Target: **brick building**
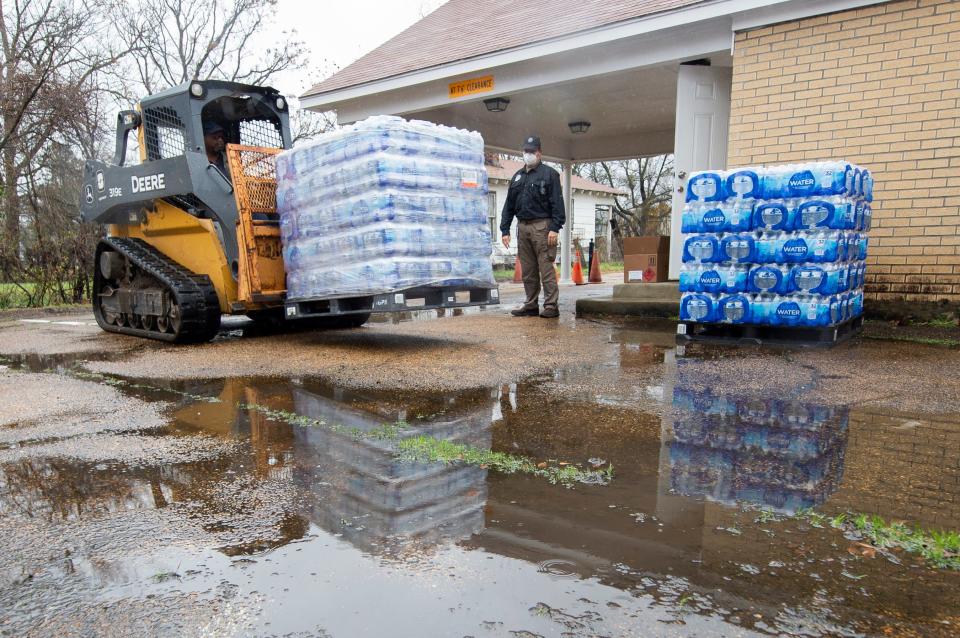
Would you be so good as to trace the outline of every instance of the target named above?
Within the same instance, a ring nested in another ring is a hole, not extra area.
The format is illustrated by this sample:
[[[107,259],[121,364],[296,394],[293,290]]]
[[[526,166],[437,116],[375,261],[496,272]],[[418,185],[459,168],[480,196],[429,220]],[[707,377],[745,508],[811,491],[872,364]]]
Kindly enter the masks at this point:
[[[875,216],[871,242],[866,292],[877,298],[908,296],[920,300],[960,299],[960,2],[945,0],[910,0],[891,2],[736,32],[733,56],[732,104],[729,139],[729,166],[792,162],[837,156],[870,167],[877,177]]]
[[[618,2],[556,0],[548,13],[536,6],[502,0],[451,0],[416,24],[311,89],[301,99],[306,108],[337,111],[342,123],[385,112],[479,130],[492,150],[512,150],[530,130],[541,134],[546,155],[564,165],[568,180],[572,163],[674,153],[678,178],[698,169],[843,158],[869,167],[877,179],[867,283],[868,298],[960,302],[960,2],[954,0],[629,0]],[[675,194],[670,277],[679,274],[679,211],[684,197]]]

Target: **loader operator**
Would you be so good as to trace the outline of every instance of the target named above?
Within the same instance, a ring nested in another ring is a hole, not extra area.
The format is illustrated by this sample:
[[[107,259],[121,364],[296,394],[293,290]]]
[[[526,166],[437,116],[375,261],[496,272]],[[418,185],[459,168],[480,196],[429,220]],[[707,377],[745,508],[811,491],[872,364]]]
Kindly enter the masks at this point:
[[[224,127],[215,121],[205,121],[203,125],[204,141],[206,154],[209,162],[217,167],[227,179],[231,179],[226,160],[225,153],[226,140]]]
[[[558,304],[559,294],[554,262],[556,258],[559,233],[565,222],[565,213],[559,176],[558,172],[542,163],[541,144],[538,136],[530,136],[525,139],[522,146],[524,165],[512,178],[502,213],[500,228],[504,247],[510,248],[510,229],[514,216],[518,219],[517,247],[526,297],[524,305],[511,311],[512,316],[538,316],[546,318],[559,318]],[[542,286],[544,296],[543,311],[539,309],[538,298]]]

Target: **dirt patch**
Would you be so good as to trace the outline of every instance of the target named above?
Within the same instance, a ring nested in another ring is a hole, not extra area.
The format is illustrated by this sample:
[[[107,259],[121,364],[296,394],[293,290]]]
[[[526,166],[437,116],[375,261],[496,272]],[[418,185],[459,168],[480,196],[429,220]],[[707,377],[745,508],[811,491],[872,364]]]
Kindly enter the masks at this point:
[[[96,324],[92,314],[80,314],[75,313],[58,315],[45,314],[32,317],[16,317],[8,321],[5,316],[0,322],[0,355],[45,354],[111,353],[121,353],[149,344],[145,340],[121,335],[104,333]]]
[[[225,339],[214,343],[188,347],[163,347],[122,361],[89,363],[88,367],[94,371],[141,378],[211,378],[252,376],[321,376],[342,387],[414,389],[423,388],[456,390],[500,385],[542,372],[586,362],[598,363],[613,359],[616,346],[607,342],[608,327],[536,318],[515,318],[499,314],[475,315],[393,325],[374,325],[351,331],[316,332],[249,338]]]
[[[678,383],[693,390],[709,390],[715,394],[775,399],[784,398],[815,404],[838,406],[868,405],[913,413],[960,413],[960,359],[952,349],[905,342],[856,340],[829,350],[772,351],[755,348],[688,348],[687,355],[705,352],[712,356],[705,358],[684,358],[678,364]]]

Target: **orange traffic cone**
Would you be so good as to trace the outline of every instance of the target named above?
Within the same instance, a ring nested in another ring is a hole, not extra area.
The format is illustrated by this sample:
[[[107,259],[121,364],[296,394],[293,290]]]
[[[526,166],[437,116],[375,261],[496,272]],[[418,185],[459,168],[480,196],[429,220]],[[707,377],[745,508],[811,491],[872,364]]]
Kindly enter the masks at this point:
[[[578,249],[575,253],[575,257],[572,272],[572,280],[575,285],[583,285],[587,282],[584,279],[581,263],[581,257],[580,252]]]
[[[599,251],[594,251],[593,258],[590,265],[589,270],[588,283],[603,283],[599,260]]]
[[[515,262],[515,272],[514,274],[513,283],[523,283],[521,263],[517,255]]]

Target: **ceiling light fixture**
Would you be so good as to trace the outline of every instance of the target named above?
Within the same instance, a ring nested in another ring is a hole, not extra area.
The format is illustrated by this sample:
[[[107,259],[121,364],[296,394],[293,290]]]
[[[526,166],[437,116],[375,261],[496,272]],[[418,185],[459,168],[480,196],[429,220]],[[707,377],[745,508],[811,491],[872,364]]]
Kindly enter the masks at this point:
[[[510,102],[509,98],[499,97],[482,100],[488,111],[493,112],[502,112],[506,110]]]
[[[591,125],[590,121],[577,121],[568,123],[568,126],[572,134],[581,134],[587,132]]]

